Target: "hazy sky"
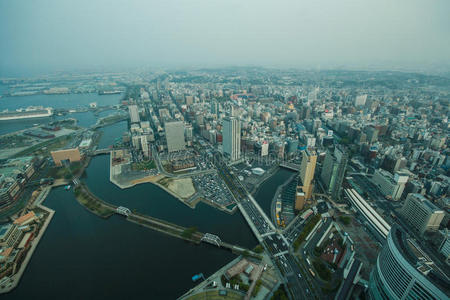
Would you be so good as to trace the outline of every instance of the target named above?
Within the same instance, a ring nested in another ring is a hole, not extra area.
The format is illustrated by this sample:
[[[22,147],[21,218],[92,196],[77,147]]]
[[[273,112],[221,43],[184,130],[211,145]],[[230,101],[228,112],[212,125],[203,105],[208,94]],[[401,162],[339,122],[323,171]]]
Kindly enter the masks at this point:
[[[183,66],[252,65],[294,67],[330,67],[345,66],[365,68],[370,66],[425,67],[432,65],[450,65],[450,0],[298,0],[286,1],[242,0],[130,1],[98,0],[50,1],[0,0],[0,77],[22,73],[107,67],[112,68],[144,66]]]

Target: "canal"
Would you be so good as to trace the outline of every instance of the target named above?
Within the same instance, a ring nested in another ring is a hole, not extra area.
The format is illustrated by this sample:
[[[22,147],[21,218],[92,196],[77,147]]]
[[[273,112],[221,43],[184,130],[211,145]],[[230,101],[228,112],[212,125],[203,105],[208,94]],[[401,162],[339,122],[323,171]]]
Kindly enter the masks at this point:
[[[229,251],[206,244],[196,245],[134,224],[117,215],[105,220],[93,215],[81,206],[75,199],[72,191],[66,191],[62,188],[56,188],[51,191],[44,204],[56,211],[55,215],[34,254],[17,288],[2,298],[9,299],[55,299],[97,299],[101,298],[120,299],[141,299],[145,297],[152,299],[176,299],[195,285],[190,278],[195,274],[202,271],[207,277],[236,256]],[[109,155],[94,157],[82,178],[94,194],[115,205],[122,205],[142,213],[185,226],[196,226],[200,231],[218,234],[223,241],[253,248],[257,241],[241,214],[237,212],[232,215],[222,212],[203,203],[199,203],[195,209],[191,209],[157,186],[147,183],[123,190],[109,182]],[[276,188],[290,177],[292,172],[281,169],[266,181],[257,193],[255,198],[267,213]],[[126,122],[120,122],[101,129],[103,133],[99,147],[109,147],[126,129]]]
[[[44,204],[56,212],[33,256],[17,288],[7,295],[2,295],[2,299],[140,299],[174,299],[187,291],[194,286],[190,278],[199,271],[208,276],[235,257],[231,252],[206,244],[195,245],[137,225],[127,221],[122,216],[113,216],[106,221],[92,214],[77,203],[72,192],[58,188],[51,191]]]
[[[271,219],[271,214],[270,210],[272,201],[278,187],[286,182],[295,172],[284,168],[280,168],[276,173],[261,185],[254,197],[258,202],[261,207],[268,217]]]

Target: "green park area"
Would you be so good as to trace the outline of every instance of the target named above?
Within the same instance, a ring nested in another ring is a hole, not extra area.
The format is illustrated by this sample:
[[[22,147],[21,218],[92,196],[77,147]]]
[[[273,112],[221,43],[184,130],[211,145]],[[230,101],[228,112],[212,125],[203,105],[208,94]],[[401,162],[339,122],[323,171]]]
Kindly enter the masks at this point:
[[[318,215],[315,215],[308,220],[303,230],[299,235],[293,244],[295,251],[297,251],[302,242],[305,240],[308,235],[316,225],[321,219],[321,215],[320,214],[316,214]]]
[[[130,168],[134,171],[142,171],[154,169],[156,168],[156,165],[154,160],[148,160],[150,161],[145,161],[133,163]]]
[[[349,225],[351,223],[352,219],[350,216],[346,216],[342,215],[343,216],[339,216],[339,221],[345,225]]]
[[[187,228],[182,232],[181,236],[187,239],[191,239],[193,235],[193,234],[197,232],[197,227],[190,227],[188,228]]]
[[[314,268],[317,272],[320,278],[326,281],[330,281],[332,275],[330,270],[321,260],[317,259],[313,261],[313,266]]]
[[[230,290],[221,290],[215,289],[213,290],[207,291],[200,293],[196,294],[186,298],[188,300],[201,300],[205,299],[212,300],[239,300],[244,299],[244,295],[240,293]],[[220,293],[222,292],[223,294]]]
[[[53,167],[49,169],[47,176],[47,177],[57,179],[64,179],[69,180],[72,178],[73,174],[76,174],[80,171],[82,167],[82,162],[73,162],[69,164],[71,165],[57,166]]]
[[[110,208],[104,205],[97,199],[96,199],[81,187],[78,187],[74,189],[74,193],[76,198],[78,202],[84,206],[89,210],[99,216],[103,218],[107,218],[113,214],[114,214],[114,211]]]

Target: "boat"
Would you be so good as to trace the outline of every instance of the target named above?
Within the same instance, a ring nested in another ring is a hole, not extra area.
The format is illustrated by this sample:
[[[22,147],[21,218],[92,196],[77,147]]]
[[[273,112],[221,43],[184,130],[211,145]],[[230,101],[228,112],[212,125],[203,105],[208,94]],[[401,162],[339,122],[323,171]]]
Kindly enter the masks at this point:
[[[53,108],[49,107],[45,108],[41,106],[34,107],[32,106],[25,109],[21,108],[14,111],[9,111],[7,110],[0,112],[0,121],[21,119],[36,118],[49,117],[53,115]]]
[[[104,95],[119,94],[123,92],[119,90],[112,90],[110,91],[100,91],[99,90],[98,95]]]
[[[65,187],[65,191],[66,189],[68,191],[69,189],[70,191],[71,185],[66,185]]]

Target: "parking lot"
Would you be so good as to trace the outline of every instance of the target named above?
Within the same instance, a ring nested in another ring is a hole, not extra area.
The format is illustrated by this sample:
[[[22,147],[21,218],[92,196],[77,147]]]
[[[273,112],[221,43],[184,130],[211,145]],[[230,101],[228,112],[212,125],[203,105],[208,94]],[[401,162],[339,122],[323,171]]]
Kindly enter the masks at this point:
[[[231,193],[226,186],[222,179],[216,174],[204,174],[200,175],[192,176],[192,179],[195,186],[196,190],[201,191],[203,196],[208,200],[225,207],[230,205],[234,203],[233,197]]]

